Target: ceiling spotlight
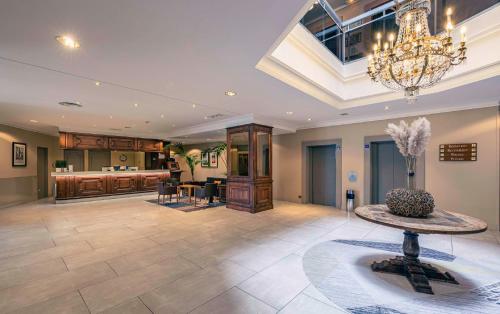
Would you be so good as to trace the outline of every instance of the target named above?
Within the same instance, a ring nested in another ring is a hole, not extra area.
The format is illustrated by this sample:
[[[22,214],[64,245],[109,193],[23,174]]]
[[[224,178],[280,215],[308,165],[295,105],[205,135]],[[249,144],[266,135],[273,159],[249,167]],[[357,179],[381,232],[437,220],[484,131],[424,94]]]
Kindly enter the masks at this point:
[[[55,37],[55,39],[62,45],[67,48],[74,49],[76,49],[80,47],[80,43],[75,39],[72,37],[68,35],[60,35]]]
[[[96,81],[95,84],[96,86],[100,86],[102,84],[98,81]]]
[[[134,105],[133,106],[137,108],[139,105],[138,103],[134,103]]]
[[[108,117],[111,119],[113,119],[113,116],[111,115]]]
[[[164,114],[162,114],[159,116],[163,119],[164,118]]]
[[[30,122],[34,123],[38,123],[38,121],[36,120],[32,119],[28,121],[30,121]]]
[[[312,118],[308,118],[307,121],[312,121]]]
[[[293,112],[291,111],[287,111],[286,114],[289,115],[293,115]]]
[[[192,108],[196,108],[196,104],[192,104]]]
[[[63,119],[66,117],[63,115],[60,117]]]
[[[205,116],[204,119],[207,120],[208,118],[208,116]]]
[[[389,106],[385,106],[384,109],[385,110],[389,110],[391,108]]]
[[[231,97],[236,95],[236,92],[228,90],[228,91],[225,92],[226,97],[227,96],[230,96]]]

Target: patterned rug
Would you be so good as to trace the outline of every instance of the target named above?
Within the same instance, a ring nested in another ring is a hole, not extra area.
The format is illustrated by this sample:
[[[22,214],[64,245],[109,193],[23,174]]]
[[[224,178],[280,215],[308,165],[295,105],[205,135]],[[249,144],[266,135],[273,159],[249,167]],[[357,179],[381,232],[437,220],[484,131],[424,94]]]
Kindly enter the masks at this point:
[[[313,296],[318,293],[349,313],[361,314],[370,313],[399,313],[500,313],[500,269],[493,269],[479,259],[467,259],[436,250],[422,247],[422,260],[452,274],[460,284],[456,285],[430,281],[435,294],[429,295],[415,292],[405,277],[391,274],[372,272],[369,265],[374,261],[378,261],[394,257],[400,250],[400,244],[371,241],[339,240],[333,240],[318,244],[307,251],[303,258],[303,270],[315,288],[308,292]]]
[[[175,198],[170,202],[166,200],[165,204],[160,203],[159,205],[178,210],[185,212],[190,212],[202,210],[221,206],[225,206],[225,203],[215,202],[209,203],[205,200],[199,201],[198,199],[196,206],[194,206],[194,201],[190,203],[187,198],[181,198],[178,203]],[[150,200],[145,200],[150,203],[158,204],[157,199],[152,199]]]

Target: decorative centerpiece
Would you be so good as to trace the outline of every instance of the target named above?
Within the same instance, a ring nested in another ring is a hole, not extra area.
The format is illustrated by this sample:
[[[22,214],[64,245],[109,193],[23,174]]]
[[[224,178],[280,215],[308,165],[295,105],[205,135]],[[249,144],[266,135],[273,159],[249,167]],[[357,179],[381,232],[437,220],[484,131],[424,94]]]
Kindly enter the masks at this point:
[[[405,157],[407,170],[407,189],[395,189],[386,194],[386,203],[391,213],[398,215],[410,217],[425,217],[433,211],[434,207],[434,200],[431,194],[423,190],[417,190],[415,180],[416,160],[425,150],[430,138],[431,133],[430,122],[425,118],[418,118],[409,125],[403,120],[398,125],[390,123],[386,131],[393,139],[398,147],[401,154]]]

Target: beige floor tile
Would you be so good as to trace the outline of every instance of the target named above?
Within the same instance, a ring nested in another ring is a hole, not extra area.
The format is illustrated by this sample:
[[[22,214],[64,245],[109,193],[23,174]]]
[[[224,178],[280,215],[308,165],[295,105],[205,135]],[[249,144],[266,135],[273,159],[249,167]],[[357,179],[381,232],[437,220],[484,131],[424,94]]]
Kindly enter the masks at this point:
[[[43,302],[37,303],[27,307],[17,310],[11,313],[24,314],[52,314],[56,313],[79,314],[88,314],[89,312],[79,293],[76,291],[57,297],[48,300]]]
[[[116,277],[116,275],[108,265],[103,263],[94,264],[78,269],[53,276],[37,280],[21,285],[5,289],[0,291],[0,313],[4,313],[10,311],[22,308],[33,304],[45,301],[50,299],[85,287],[94,284]]]
[[[305,314],[343,314],[348,313],[338,308],[330,306],[308,296],[303,294],[300,294],[295,298],[284,308],[278,313],[283,314],[298,314],[296,313]]]
[[[90,252],[92,249],[87,242],[78,242],[70,244],[57,246],[50,248],[22,255],[18,255],[7,258],[0,260],[0,271],[4,271],[11,268],[15,268],[42,262],[57,258],[80,253],[85,252]]]
[[[113,307],[101,312],[98,313],[102,314],[150,314],[152,313],[142,302],[139,298],[134,298],[131,300],[129,300],[125,302]]]
[[[180,243],[173,242],[162,245],[155,246],[147,249],[117,257],[107,261],[108,263],[119,276],[123,275],[138,269],[146,267],[153,264],[158,263],[168,258],[177,256],[189,249],[182,241],[177,241]]]
[[[105,247],[96,249],[86,252],[80,254],[76,254],[64,257],[64,260],[69,269],[74,269],[97,262],[101,262],[104,261],[133,252],[138,252],[157,245],[158,244],[148,239],[144,238],[142,239],[133,240],[129,241],[125,241],[119,245]]]
[[[225,262],[216,266],[203,269],[180,279],[170,284],[163,285],[141,296],[141,300],[155,313],[185,313],[190,311],[231,288],[251,276],[254,273],[246,269],[233,263]]]
[[[175,257],[164,260],[158,264],[154,264],[143,269],[85,288],[80,290],[83,297],[87,305],[92,312],[98,312],[117,305],[127,300],[145,293],[156,287],[173,281],[181,277],[197,271],[199,268],[186,260],[178,257]]]
[[[216,297],[210,301],[200,306],[190,313],[195,314],[267,314],[276,313],[277,310],[261,301],[251,296],[237,288],[231,288],[229,291]]]
[[[62,273],[67,271],[67,267],[61,258],[59,258],[43,262],[29,265],[11,269],[0,273],[0,290],[22,284],[34,280]]]
[[[310,284],[309,280],[304,273],[302,267],[302,259],[299,255],[292,254],[240,284],[237,286],[242,290],[276,308],[281,309],[291,300]]]
[[[40,242],[39,242],[25,246],[19,246],[12,248],[3,248],[0,252],[0,260],[4,258],[31,253],[37,252],[46,249],[51,248],[55,246],[55,243],[50,239],[51,240],[47,240]]]

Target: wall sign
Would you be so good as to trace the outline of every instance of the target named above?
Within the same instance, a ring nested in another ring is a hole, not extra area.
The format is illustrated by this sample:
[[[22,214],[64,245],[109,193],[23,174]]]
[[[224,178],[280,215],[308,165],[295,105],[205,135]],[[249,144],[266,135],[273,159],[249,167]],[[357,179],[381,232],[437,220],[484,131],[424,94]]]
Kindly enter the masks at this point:
[[[439,151],[439,161],[477,161],[477,143],[462,143],[460,144],[440,144]]]

